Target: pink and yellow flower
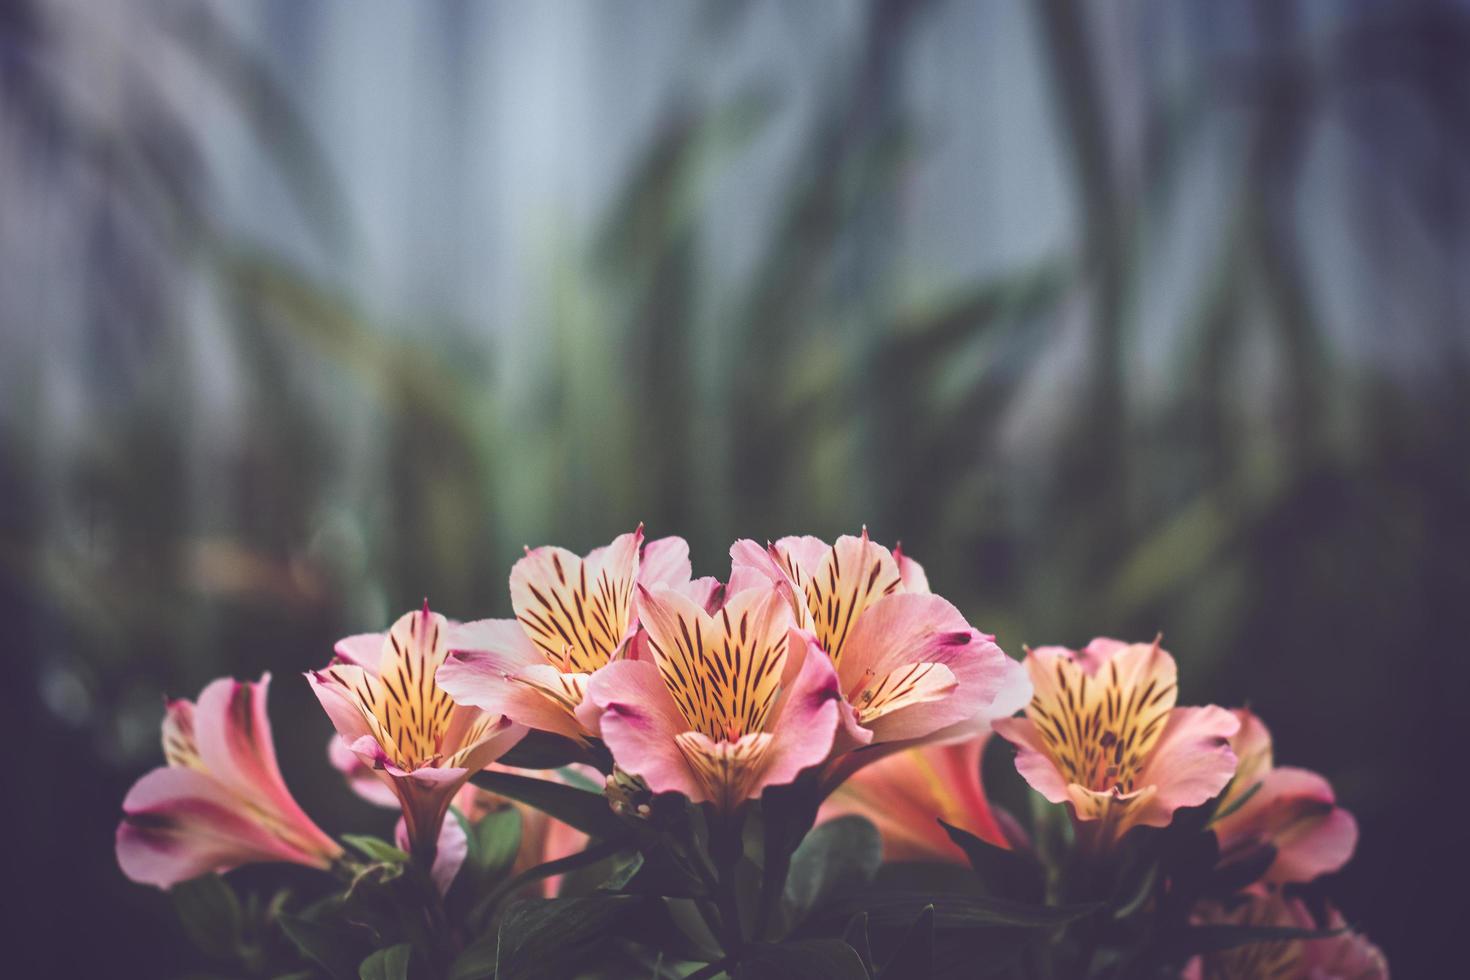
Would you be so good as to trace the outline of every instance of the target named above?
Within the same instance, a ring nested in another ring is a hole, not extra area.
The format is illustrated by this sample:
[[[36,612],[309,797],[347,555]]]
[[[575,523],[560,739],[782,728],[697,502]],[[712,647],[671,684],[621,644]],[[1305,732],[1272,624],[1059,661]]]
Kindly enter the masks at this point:
[[[1388,980],[1388,963],[1380,950],[1360,933],[1346,931],[1320,939],[1276,940],[1249,944],[1207,954],[1190,961],[1180,980]],[[1346,924],[1338,910],[1329,907],[1324,921],[1318,924],[1301,901],[1283,896],[1277,891],[1256,891],[1238,904],[1205,903],[1197,909],[1193,920],[1200,925],[1269,926],[1303,929],[1345,930]]]
[[[858,771],[844,782],[822,806],[820,821],[854,813],[870,820],[881,833],[885,861],[947,862],[968,866],[966,853],[950,839],[939,820],[964,830],[993,845],[1008,849],[1010,845],[991,807],[981,782],[981,759],[990,732],[959,742],[925,745],[890,755]]]
[[[860,537],[842,536],[831,546],[814,537],[787,537],[765,548],[745,539],[732,546],[732,585],[765,577],[787,599],[796,625],[811,631],[837,672],[844,700],[838,753],[874,743],[962,737],[987,730],[990,719],[1014,713],[1031,695],[1025,672],[997,647],[992,636],[976,631],[953,605],[928,591],[927,578],[918,564],[869,540],[865,529]]]
[[[166,767],[150,771],[131,788],[123,803],[124,816],[115,835],[119,867],[132,880],[165,888],[209,872],[222,872],[247,863],[281,861],[325,869],[341,856],[343,850],[305,814],[287,789],[278,767],[266,707],[269,674],[254,683],[221,678],[206,686],[196,703],[181,699],[168,702],[162,729]]]
[[[1055,646],[1030,650],[1025,661],[1035,692],[1023,718],[997,720],[993,729],[1017,747],[1016,768],[1033,788],[1053,803],[1070,803],[1077,821],[1099,821],[1097,835],[1102,841],[1113,840],[1135,825],[1166,826],[1178,808],[1200,805],[1220,793],[1234,775],[1237,759],[1227,742],[1240,726],[1233,714],[1220,707],[1177,707],[1177,672],[1174,660],[1159,644],[1128,644],[1100,637],[1078,652]]]
[[[1222,862],[1239,858],[1262,846],[1273,846],[1277,855],[1262,880],[1273,883],[1305,882],[1342,868],[1351,857],[1357,842],[1357,824],[1351,814],[1337,805],[1331,786],[1321,775],[1302,769],[1274,766],[1271,736],[1265,724],[1249,710],[1241,709],[1234,712],[1241,726],[1230,742],[1240,764],[1217,809],[1223,815],[1211,824],[1221,847]]]
[[[435,680],[435,672],[447,655],[451,626],[442,615],[431,613],[426,602],[421,611],[404,614],[386,634],[357,635],[338,642],[333,664],[307,675],[310,685],[345,743],[383,782],[399,800],[411,849],[421,858],[432,856],[450,801],[471,776],[504,754],[523,736],[525,729],[504,716],[454,702]]]
[[[839,695],[835,673],[809,634],[793,629],[788,603],[768,585],[737,592],[713,616],[678,589],[641,590],[639,602],[652,660],[624,659],[604,667],[592,679],[583,715],[589,730],[599,730],[620,769],[642,778],[653,793],[678,792],[697,803],[709,802],[727,811],[760,794],[766,786],[791,783],[803,770],[823,762],[833,747]]]
[[[530,727],[584,741],[591,734],[578,719],[577,710],[584,701],[590,677],[621,654],[637,627],[635,585],[675,584],[695,593],[710,594],[718,583],[706,579],[691,583],[687,544],[680,538],[665,538],[643,545],[642,527],[583,557],[556,546],[530,549],[511,571],[510,586],[514,620],[489,619],[465,624],[459,632],[452,655],[439,671],[439,681],[458,702],[501,712]]]

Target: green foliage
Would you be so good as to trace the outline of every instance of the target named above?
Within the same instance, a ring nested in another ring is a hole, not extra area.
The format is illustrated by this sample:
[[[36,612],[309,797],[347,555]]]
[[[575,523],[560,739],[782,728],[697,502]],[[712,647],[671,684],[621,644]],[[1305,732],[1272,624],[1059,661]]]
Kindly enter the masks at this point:
[[[375,951],[363,961],[359,969],[360,980],[408,980],[410,963],[414,948],[408,943],[403,943]]]

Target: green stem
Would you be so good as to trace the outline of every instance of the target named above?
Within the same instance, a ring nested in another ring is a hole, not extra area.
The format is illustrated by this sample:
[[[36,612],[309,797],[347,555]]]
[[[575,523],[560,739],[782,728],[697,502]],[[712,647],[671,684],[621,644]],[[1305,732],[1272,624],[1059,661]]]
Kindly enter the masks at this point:
[[[536,866],[506,880],[489,893],[476,907],[473,914],[476,917],[493,908],[508,895],[512,894],[527,884],[593,864],[629,846],[631,842],[630,837],[616,837],[600,841],[575,854]]]

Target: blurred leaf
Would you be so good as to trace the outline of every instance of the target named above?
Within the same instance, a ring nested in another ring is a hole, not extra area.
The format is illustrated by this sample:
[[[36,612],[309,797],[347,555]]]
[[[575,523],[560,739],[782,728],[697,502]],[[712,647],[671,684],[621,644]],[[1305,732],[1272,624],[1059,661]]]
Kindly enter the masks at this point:
[[[523,901],[511,906],[504,915],[499,931],[499,947],[496,980],[572,976],[607,945],[609,935],[624,918],[635,913],[642,900],[629,896],[595,896],[569,899]]]
[[[913,977],[927,977],[931,975],[934,955],[934,907],[930,905],[924,908],[878,974],[879,980],[902,980]]]
[[[755,945],[742,954],[734,973],[735,980],[868,980],[868,973],[857,952],[840,939],[815,939],[788,943]]]
[[[871,966],[873,959],[869,939],[867,914],[859,911],[849,922],[845,928],[842,937],[843,941],[853,948],[858,954],[865,966]]]
[[[882,860],[882,840],[873,824],[861,816],[845,816],[819,825],[810,832],[794,852],[782,899],[783,918],[788,930],[836,897],[862,889],[873,879]]]
[[[627,827],[612,811],[603,794],[590,792],[547,780],[498,771],[482,771],[470,779],[478,787],[532,806],[573,827],[595,837],[604,837],[626,833]]]
[[[366,958],[359,967],[359,980],[408,980],[408,969],[413,950],[411,944],[404,943],[376,951]]]
[[[588,751],[570,738],[545,731],[531,730],[499,760],[499,764],[533,770],[557,769],[576,762],[590,762]]]
[[[342,834],[341,839],[375,862],[388,864],[403,863],[409,861],[409,854],[379,838],[366,835]]]
[[[1043,892],[1042,869],[1033,857],[1019,851],[998,847],[960,828],[952,826],[940,818],[939,822],[952,841],[964,851],[987,893],[1027,901],[1040,901]]]
[[[357,939],[351,926],[339,920],[320,921],[291,915],[281,915],[279,921],[286,935],[303,956],[322,967],[335,980],[354,980],[357,976],[357,966],[362,956],[360,943]]]
[[[170,891],[176,912],[189,938],[200,950],[213,957],[222,958],[232,956],[240,944],[243,922],[242,910],[234,890],[220,875],[212,873],[175,885]]]

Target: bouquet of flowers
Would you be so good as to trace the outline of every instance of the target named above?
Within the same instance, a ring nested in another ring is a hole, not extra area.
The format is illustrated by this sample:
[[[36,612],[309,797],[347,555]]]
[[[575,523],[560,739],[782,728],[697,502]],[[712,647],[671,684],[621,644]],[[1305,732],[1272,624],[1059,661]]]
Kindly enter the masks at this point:
[[[168,701],[163,727],[164,766],[143,776],[126,796],[116,842],[119,865],[131,880],[171,890],[188,934],[232,975],[304,978],[564,978],[1281,977],[1386,978],[1383,955],[1305,884],[1344,865],[1356,846],[1357,826],[1318,774],[1275,764],[1268,728],[1246,709],[1178,705],[1176,663],[1158,640],[1028,648],[1018,663],[934,592],[914,559],[859,536],[736,542],[728,579],[694,578],[683,539],[645,540],[641,527],[582,557],[555,546],[528,550],[509,575],[513,619],[453,622],[424,604],[380,632],[340,640],[329,663],[304,675],[332,723],[329,757],[361,798],[400,813],[394,840],[322,830],[295,802],[278,767],[265,703],[269,681],[214,680],[192,701]],[[1033,798],[1021,814],[990,805],[981,778],[981,754],[994,735],[1008,745]],[[241,894],[221,874],[255,862],[290,862],[322,871],[318,888]]]

